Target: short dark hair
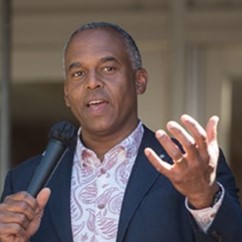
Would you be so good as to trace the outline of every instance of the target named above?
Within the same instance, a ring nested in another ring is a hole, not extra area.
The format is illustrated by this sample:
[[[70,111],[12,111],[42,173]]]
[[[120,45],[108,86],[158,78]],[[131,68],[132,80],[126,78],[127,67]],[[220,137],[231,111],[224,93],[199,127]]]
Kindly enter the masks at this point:
[[[64,56],[73,37],[78,33],[82,31],[90,29],[105,28],[111,28],[120,34],[120,35],[124,41],[124,43],[126,47],[127,53],[129,56],[134,69],[139,70],[142,66],[142,61],[141,57],[140,52],[134,40],[129,33],[128,33],[123,29],[119,26],[115,24],[106,22],[92,22],[82,25],[73,32],[68,39],[64,48]]]

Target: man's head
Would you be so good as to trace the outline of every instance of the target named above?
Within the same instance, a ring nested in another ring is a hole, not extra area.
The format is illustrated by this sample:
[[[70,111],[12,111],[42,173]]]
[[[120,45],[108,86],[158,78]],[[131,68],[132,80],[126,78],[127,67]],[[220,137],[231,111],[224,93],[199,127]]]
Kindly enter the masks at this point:
[[[141,61],[139,52],[134,42],[131,37],[115,25],[104,23],[85,24],[72,34],[66,46],[64,58],[66,77],[64,92],[66,105],[69,106],[82,127],[82,135],[86,136],[125,137],[134,129],[138,122],[137,111],[137,94],[141,94],[145,92],[147,79],[147,74],[144,68],[141,67]]]
[[[133,66],[133,68],[137,70],[142,67],[142,60],[139,49],[138,48],[134,40],[131,35],[119,26],[115,24],[106,22],[93,22],[82,25],[73,32],[70,36],[64,48],[64,56],[73,37],[77,34],[85,30],[91,29],[104,28],[111,28],[120,34],[120,35],[123,40],[126,47],[126,50],[129,56]]]

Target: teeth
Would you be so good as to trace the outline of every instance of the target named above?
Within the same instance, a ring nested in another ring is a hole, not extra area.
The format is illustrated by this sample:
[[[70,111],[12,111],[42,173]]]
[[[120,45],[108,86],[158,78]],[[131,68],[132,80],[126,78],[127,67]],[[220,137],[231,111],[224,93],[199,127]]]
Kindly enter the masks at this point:
[[[89,104],[89,105],[93,105],[98,104],[103,102],[100,100],[94,100],[96,101],[91,101]]]

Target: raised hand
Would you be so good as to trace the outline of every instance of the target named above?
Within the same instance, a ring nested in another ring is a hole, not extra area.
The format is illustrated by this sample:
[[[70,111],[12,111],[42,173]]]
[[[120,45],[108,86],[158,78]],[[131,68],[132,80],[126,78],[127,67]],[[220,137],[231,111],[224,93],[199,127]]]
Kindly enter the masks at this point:
[[[171,121],[167,123],[167,130],[177,139],[184,149],[185,153],[183,153],[167,134],[164,130],[158,130],[156,133],[156,137],[160,143],[166,150],[169,155],[173,160],[173,164],[170,164],[165,161],[161,160],[159,156],[148,146],[145,150],[145,154],[149,160],[159,172],[168,177],[178,191],[188,198],[189,203],[198,209],[209,207],[213,200],[214,195],[219,188],[216,182],[216,173],[219,151],[217,139],[217,133],[218,117],[216,116],[211,117],[208,122],[205,129],[194,119],[188,115],[181,115],[181,121],[184,127],[184,128],[179,124],[177,122]]]

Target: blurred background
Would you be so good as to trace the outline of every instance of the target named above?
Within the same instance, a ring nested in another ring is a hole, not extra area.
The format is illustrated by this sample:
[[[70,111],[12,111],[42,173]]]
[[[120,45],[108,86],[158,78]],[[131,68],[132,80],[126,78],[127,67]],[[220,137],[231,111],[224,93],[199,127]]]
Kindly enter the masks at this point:
[[[219,133],[219,142],[235,175],[239,187],[242,188],[242,108],[242,31],[242,0],[124,0],[120,1],[112,0],[43,0],[39,1],[27,0],[0,0],[0,79],[1,83],[0,92],[1,117],[0,124],[1,147],[0,172],[0,191],[7,170],[33,155],[42,152],[46,145],[48,132],[50,128],[56,121],[65,120],[76,123],[71,114],[64,104],[63,97],[63,84],[62,53],[63,47],[70,33],[81,24],[92,21],[107,21],[117,23],[132,35],[140,48],[144,64],[149,73],[149,82],[147,92],[139,98],[139,111],[141,119],[154,130],[165,127],[166,122],[172,119],[178,120],[181,114],[186,113],[196,117],[204,126],[210,116],[214,114],[220,116]]]

